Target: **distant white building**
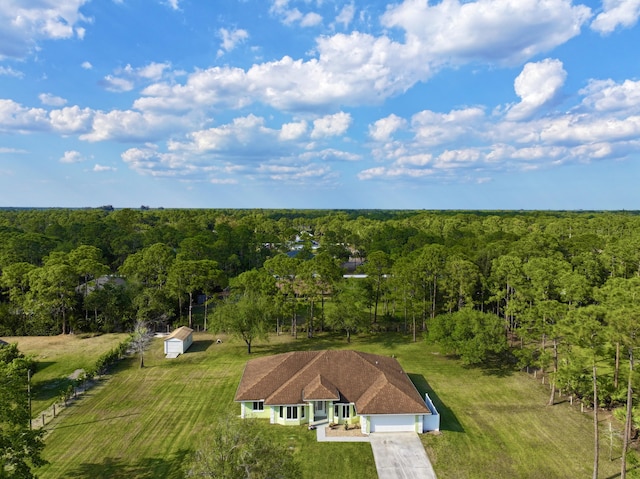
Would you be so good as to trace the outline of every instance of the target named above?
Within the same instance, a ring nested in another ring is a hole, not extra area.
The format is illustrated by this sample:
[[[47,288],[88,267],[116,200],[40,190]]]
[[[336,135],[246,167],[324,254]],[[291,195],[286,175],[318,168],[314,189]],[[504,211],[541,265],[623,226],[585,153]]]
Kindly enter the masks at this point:
[[[177,356],[186,352],[193,342],[193,329],[183,326],[174,331],[173,333],[164,340],[164,352],[167,358],[176,358]]]

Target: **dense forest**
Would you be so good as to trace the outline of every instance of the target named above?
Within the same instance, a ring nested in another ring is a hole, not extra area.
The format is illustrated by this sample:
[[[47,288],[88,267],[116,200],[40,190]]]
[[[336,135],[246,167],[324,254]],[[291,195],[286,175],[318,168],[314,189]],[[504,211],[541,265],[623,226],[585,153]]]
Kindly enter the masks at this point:
[[[91,209],[0,209],[0,336],[132,331],[136,324],[162,331],[180,325],[214,328],[238,335],[247,345],[271,332],[312,337],[322,331],[340,332],[347,339],[360,332],[375,334],[399,333],[414,341],[432,341],[467,364],[488,367],[532,368],[550,381],[549,405],[553,405],[559,390],[586,403],[617,409],[625,423],[625,450],[637,427],[633,419],[634,351],[640,344],[640,216],[634,212],[585,212],[309,210],[119,209],[107,207]],[[593,408],[596,431],[598,408]]]
[[[439,342],[445,350],[472,364],[507,355],[522,365],[552,372],[559,388],[587,397],[592,374],[581,374],[589,364],[585,357],[611,358],[613,374],[600,378],[600,403],[625,400],[623,357],[628,360],[635,346],[640,296],[640,215],[633,212],[579,212],[322,210],[118,209],[108,207],[91,209],[0,209],[0,336],[130,331],[138,320],[162,330],[179,325],[206,326],[207,320],[238,334],[248,343],[268,331],[312,335],[321,330],[341,331],[347,336],[362,331],[394,331]]]

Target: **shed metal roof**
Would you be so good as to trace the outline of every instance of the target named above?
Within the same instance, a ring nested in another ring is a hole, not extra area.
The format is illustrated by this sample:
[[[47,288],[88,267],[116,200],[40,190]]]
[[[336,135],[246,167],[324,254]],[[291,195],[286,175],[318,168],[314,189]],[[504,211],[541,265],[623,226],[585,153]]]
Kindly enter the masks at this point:
[[[188,327],[184,326],[182,326],[171,333],[171,335],[164,340],[167,341],[172,339],[176,339],[184,341],[185,340],[192,334],[194,330]]]

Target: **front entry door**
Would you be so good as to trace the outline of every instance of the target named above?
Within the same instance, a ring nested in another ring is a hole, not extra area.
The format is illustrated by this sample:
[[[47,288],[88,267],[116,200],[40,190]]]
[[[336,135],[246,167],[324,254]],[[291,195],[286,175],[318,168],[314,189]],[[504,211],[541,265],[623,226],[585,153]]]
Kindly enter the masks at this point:
[[[316,401],[314,404],[314,417],[326,417],[326,409],[325,402],[323,401]]]

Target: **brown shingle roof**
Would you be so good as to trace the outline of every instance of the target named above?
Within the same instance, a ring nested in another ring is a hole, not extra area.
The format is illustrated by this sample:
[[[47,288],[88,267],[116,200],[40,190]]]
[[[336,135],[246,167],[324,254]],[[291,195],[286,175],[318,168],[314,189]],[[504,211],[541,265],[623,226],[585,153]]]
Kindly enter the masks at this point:
[[[246,366],[235,397],[235,401],[249,401],[262,400],[268,405],[300,404],[312,400],[336,400],[354,403],[358,414],[430,414],[429,410],[413,384],[395,358],[354,351],[305,351],[286,353],[250,360]]]
[[[303,401],[320,400],[340,400],[340,395],[338,389],[327,379],[323,376],[319,374],[302,390]]]

